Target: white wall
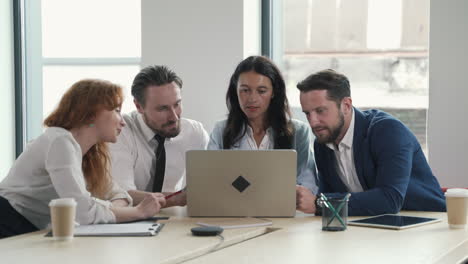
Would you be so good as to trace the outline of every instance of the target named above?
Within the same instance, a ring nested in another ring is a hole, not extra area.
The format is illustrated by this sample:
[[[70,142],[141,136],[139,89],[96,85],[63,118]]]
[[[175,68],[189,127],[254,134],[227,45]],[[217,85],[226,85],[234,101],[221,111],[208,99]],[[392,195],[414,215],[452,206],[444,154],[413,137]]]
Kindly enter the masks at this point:
[[[2,127],[0,130],[0,181],[5,177],[15,158],[15,141],[14,130],[15,126],[14,119],[14,61],[13,38],[13,34],[12,1],[2,0],[0,2],[0,89],[1,93],[0,100],[0,123]]]
[[[183,116],[200,121],[204,124],[207,130],[210,132],[216,120],[224,119],[226,114],[225,97],[230,77],[238,63],[247,55],[259,54],[260,25],[260,1],[256,0],[235,1],[229,0],[201,0],[193,1],[171,0],[142,0],[142,67],[153,64],[166,65],[173,69],[183,80]],[[245,41],[247,37],[252,39]]]
[[[242,46],[244,54],[243,59],[251,55],[260,55],[261,51],[261,0],[244,0],[243,3],[243,48]]]
[[[429,161],[434,172],[443,187],[468,187],[468,75],[467,71],[468,53],[468,33],[467,29],[468,23],[468,0],[453,0],[449,1],[431,0],[430,5],[430,15],[429,92],[428,129],[427,135],[428,139]]]

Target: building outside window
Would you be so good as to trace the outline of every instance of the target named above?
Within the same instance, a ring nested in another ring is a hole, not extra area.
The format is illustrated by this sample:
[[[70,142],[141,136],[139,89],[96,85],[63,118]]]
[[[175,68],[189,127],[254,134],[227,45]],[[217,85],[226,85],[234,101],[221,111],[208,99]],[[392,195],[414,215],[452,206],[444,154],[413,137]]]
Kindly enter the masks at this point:
[[[325,69],[334,69],[346,75],[350,79],[353,104],[360,109],[377,108],[388,112],[403,121],[416,135],[424,150],[426,150],[426,114],[428,106],[428,65],[429,21],[429,1],[422,0],[289,0],[281,2],[281,6],[273,14],[275,20],[280,21],[272,32],[280,32],[280,43],[273,43],[274,51],[274,59],[282,69],[287,83],[288,96],[296,118],[306,120],[300,109],[299,92],[296,87],[297,83],[311,73]]]

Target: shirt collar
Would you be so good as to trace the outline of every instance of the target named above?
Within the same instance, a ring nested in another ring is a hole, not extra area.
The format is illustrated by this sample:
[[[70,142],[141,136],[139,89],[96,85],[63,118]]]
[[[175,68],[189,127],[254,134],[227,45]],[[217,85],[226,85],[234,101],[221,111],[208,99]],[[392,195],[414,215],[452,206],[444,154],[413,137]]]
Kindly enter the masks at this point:
[[[149,142],[153,140],[156,134],[146,123],[143,118],[143,115],[139,113],[138,112],[137,120],[141,128],[142,132],[143,135],[147,142]],[[171,138],[166,138],[166,141],[170,141],[173,139]]]
[[[247,124],[247,134],[252,137],[253,137],[253,130],[250,126],[250,125]],[[266,130],[266,134],[271,138],[272,137],[273,129],[270,127],[269,126]]]
[[[347,147],[345,148],[351,149],[353,144],[354,131],[355,119],[355,113],[353,108],[352,111],[352,117],[349,128],[348,129],[344,136],[339,145],[340,148]],[[333,150],[337,150],[334,143],[327,143],[326,145],[331,149]]]

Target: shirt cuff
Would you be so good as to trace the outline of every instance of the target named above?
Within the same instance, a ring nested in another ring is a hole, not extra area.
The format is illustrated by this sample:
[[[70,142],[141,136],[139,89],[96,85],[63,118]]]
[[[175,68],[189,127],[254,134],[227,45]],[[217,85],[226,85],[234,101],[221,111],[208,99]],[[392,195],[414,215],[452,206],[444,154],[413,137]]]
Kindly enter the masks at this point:
[[[133,205],[133,200],[131,196],[129,195],[127,191],[123,192],[122,192],[115,195],[110,199],[111,202],[118,199],[126,199],[128,203],[128,207],[132,207]]]

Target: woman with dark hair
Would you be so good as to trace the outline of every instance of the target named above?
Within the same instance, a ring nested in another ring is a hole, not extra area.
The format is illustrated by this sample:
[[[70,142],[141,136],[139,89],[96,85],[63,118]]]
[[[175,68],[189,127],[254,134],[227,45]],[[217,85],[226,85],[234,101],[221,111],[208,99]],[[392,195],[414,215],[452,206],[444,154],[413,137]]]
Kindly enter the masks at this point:
[[[123,222],[147,218],[156,214],[165,203],[164,197],[160,194],[149,195],[135,207],[132,207],[132,198],[122,189],[113,183],[109,171],[109,158],[107,142],[116,142],[117,136],[125,124],[120,113],[123,96],[121,87],[110,82],[99,80],[83,80],[76,83],[65,93],[56,109],[45,119],[44,124],[47,128],[44,133],[27,146],[24,152],[18,157],[7,176],[0,184],[0,210],[3,214],[0,218],[0,238],[7,237],[46,228],[50,220],[49,202],[53,199],[62,198],[74,198],[77,203],[76,214],[76,221],[81,224],[89,224]]]
[[[261,56],[250,56],[240,63],[231,77],[226,97],[226,101],[228,109],[228,119],[217,123],[211,134],[208,149],[240,149],[253,150],[276,149],[294,149],[297,153],[297,184],[306,187],[313,193],[317,191],[316,178],[316,172],[313,154],[311,147],[312,134],[309,125],[298,120],[292,119],[286,94],[285,82],[279,70],[271,60]]]

